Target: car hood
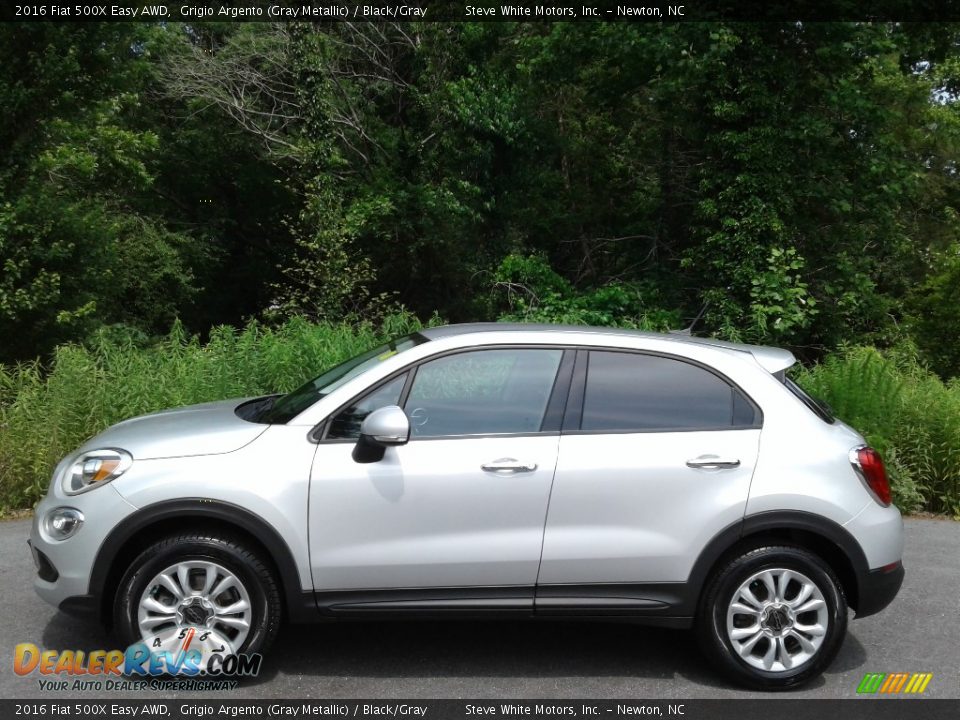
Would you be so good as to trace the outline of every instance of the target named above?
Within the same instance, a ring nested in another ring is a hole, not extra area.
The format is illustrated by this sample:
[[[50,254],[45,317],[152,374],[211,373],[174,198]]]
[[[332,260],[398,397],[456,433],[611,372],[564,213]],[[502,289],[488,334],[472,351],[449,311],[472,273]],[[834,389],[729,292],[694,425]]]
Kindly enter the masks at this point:
[[[108,447],[124,449],[136,459],[153,459],[218,454],[227,453],[238,449],[254,440],[267,429],[268,425],[244,421],[233,412],[245,399],[235,399],[196,405],[163,411],[129,419],[114,425],[85,443],[79,451]]]

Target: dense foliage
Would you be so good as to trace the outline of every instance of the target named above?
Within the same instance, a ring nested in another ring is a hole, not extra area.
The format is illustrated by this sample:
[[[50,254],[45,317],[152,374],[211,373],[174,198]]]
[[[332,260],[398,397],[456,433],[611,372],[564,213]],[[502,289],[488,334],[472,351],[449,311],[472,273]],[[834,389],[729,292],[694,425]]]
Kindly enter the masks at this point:
[[[666,329],[696,324],[697,333],[787,346],[816,368],[804,377],[894,456],[902,501],[956,513],[958,432],[955,377],[960,376],[960,174],[960,25],[940,23],[370,23],[0,24],[0,361],[2,370],[0,473],[7,505],[32,500],[56,456],[81,437],[129,413],[229,394],[285,388],[403,312],[461,320],[504,318]],[[340,334],[329,354],[278,366],[270,350],[301,336],[311,349],[329,333]],[[863,415],[870,382],[890,381],[883,412]],[[248,349],[261,365],[229,371],[214,358],[246,358]],[[176,373],[188,357],[226,374]],[[174,322],[193,341],[161,340]],[[882,350],[835,355],[838,348],[870,345]],[[30,438],[28,419],[53,431]],[[365,329],[348,341],[344,321]],[[921,415],[937,407],[937,428]],[[151,372],[170,381],[146,387]]]
[[[186,334],[180,324],[164,339],[144,346],[117,332],[99,332],[87,346],[60,346],[47,372],[36,361],[0,371],[0,511],[30,506],[45,492],[54,464],[86,439],[120,420],[160,409],[220,399],[292,390],[306,379],[391,337],[420,328],[419,322],[407,313],[385,316],[379,325],[313,324],[297,318],[271,329],[253,322],[240,331],[228,326],[215,328],[206,343]],[[882,355],[870,348],[853,348],[831,356],[824,364],[797,373],[796,378],[806,389],[827,400],[840,417],[858,427],[885,456],[897,504],[904,512],[924,509],[960,515],[960,383],[947,384],[918,365],[914,356],[904,352]]]
[[[407,313],[386,317],[381,325],[311,324],[296,318],[272,330],[253,323],[239,331],[227,325],[213,329],[207,343],[186,334],[180,324],[164,339],[146,346],[135,343],[130,337],[114,332],[99,332],[88,346],[62,346],[57,348],[47,372],[35,361],[12,368],[0,367],[0,502],[0,510],[30,506],[45,493],[52,470],[60,459],[88,438],[123,419],[167,408],[217,400],[291,391],[311,377],[341,361],[381,344],[385,339],[420,328],[419,322]]]
[[[956,379],[947,384],[918,364],[915,353],[902,349],[884,354],[870,347],[853,347],[831,356],[822,364],[797,372],[796,379],[808,392],[826,401],[840,418],[857,428],[884,457],[897,506],[906,511],[923,509],[948,513],[960,520],[960,383]]]
[[[193,332],[256,317],[272,322],[300,313],[315,319],[378,318],[401,302],[418,314],[459,320],[523,314],[638,324],[686,324],[702,313],[700,330],[728,337],[793,345],[811,360],[847,341],[888,345],[911,333],[925,361],[944,377],[960,373],[960,356],[940,340],[958,334],[957,101],[960,59],[958,26],[908,23],[371,24],[48,24],[0,26],[0,99],[5,110],[0,133],[0,361],[25,360],[112,323],[162,335],[176,316]],[[515,279],[523,264],[557,280],[544,298]]]

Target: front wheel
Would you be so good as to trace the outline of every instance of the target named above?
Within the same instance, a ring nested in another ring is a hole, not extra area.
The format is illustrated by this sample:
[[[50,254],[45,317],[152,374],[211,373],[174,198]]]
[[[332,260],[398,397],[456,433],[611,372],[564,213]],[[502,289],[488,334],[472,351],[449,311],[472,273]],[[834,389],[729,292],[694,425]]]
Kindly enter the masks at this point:
[[[224,655],[262,651],[272,642],[278,631],[281,617],[280,596],[274,576],[264,559],[241,539],[205,533],[185,533],[162,539],[145,549],[130,565],[120,583],[114,608],[115,626],[123,642],[130,644],[142,641],[151,652],[168,652],[172,658],[191,650],[198,650],[204,658],[215,653]]]
[[[846,631],[847,605],[842,586],[830,568],[817,556],[802,548],[789,546],[770,546],[746,551],[719,569],[709,581],[697,619],[698,638],[705,653],[731,680],[755,689],[776,690],[799,686],[819,675],[836,656]]]

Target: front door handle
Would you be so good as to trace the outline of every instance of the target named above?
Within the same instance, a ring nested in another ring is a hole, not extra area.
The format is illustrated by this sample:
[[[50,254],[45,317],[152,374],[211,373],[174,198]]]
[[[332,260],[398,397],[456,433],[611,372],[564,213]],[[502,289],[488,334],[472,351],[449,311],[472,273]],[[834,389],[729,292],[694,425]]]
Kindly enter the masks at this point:
[[[506,472],[510,473],[531,472],[537,469],[537,463],[527,463],[521,462],[513,458],[501,458],[481,465],[481,469],[486,472]]]
[[[735,458],[729,458],[712,455],[703,455],[696,458],[685,461],[687,466],[693,468],[715,469],[728,468],[737,468],[740,464],[740,460]]]

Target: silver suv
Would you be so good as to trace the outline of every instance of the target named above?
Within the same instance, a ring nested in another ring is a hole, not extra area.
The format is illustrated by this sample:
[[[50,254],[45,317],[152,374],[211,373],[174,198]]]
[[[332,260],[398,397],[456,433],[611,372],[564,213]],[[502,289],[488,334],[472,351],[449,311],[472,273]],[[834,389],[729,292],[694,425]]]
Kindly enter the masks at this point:
[[[695,627],[707,656],[734,681],[754,688],[786,688],[811,680],[833,660],[846,631],[849,606],[859,617],[878,612],[894,598],[902,582],[902,526],[879,454],[784,375],[795,360],[789,351],[673,335],[578,327],[474,323],[427,329],[367,352],[322,374],[289,395],[209,403],[126,420],[95,437],[60,463],[36,512],[31,539],[39,596],[65,611],[84,612],[112,625],[123,641],[175,653],[186,642],[203,652],[257,652],[271,644],[282,618],[294,622],[393,617],[613,618],[676,628]]]

